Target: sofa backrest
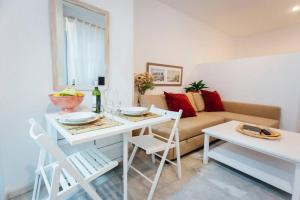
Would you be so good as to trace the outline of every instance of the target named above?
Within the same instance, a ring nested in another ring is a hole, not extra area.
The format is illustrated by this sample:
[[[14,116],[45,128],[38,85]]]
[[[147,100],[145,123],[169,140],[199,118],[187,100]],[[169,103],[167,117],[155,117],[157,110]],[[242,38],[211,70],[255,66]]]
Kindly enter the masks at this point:
[[[162,93],[161,95],[142,95],[140,96],[140,100],[141,106],[145,107],[149,107],[149,109],[151,105],[156,105],[154,106],[162,109],[168,110],[168,108],[166,102],[165,97]]]
[[[280,120],[281,114],[281,108],[276,106],[265,105],[257,104],[246,103],[229,101],[223,101],[224,107],[227,112],[231,112],[236,113],[250,115],[255,116],[272,119],[279,120]]]
[[[230,112],[261,117],[278,120],[280,120],[281,115],[281,111],[280,107],[275,106],[265,105],[246,103],[229,101],[223,101],[225,111]],[[159,108],[164,109],[168,109],[165,98],[166,97],[162,94],[158,95],[141,95],[140,100],[141,106],[148,107],[152,105],[154,105]]]

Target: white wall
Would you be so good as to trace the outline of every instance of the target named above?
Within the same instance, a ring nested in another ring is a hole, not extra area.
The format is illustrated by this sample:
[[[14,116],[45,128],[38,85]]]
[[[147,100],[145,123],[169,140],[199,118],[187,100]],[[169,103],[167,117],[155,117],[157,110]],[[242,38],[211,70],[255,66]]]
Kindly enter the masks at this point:
[[[298,105],[299,103],[298,110],[298,116],[297,127],[297,131],[300,132],[300,96],[299,98],[299,102]]]
[[[188,77],[192,74],[195,66],[200,63],[212,61],[224,60],[230,56],[230,42],[229,37],[215,30],[200,22],[195,20],[180,12],[171,8],[164,4],[156,0],[134,0],[134,10],[135,14],[134,19],[135,38],[134,42],[135,62],[135,73],[141,73],[146,71],[146,62],[154,62],[164,64],[184,66],[183,79],[183,88],[188,82],[192,81]],[[151,93],[159,93],[164,90],[176,92],[182,91],[182,87],[156,87]]]
[[[289,54],[270,56],[233,60],[217,63],[201,64],[195,67],[192,79],[202,79],[206,81],[210,89],[218,90],[224,99],[254,103],[280,106],[282,110],[281,127],[288,130],[297,130],[298,122],[299,101],[300,93],[299,87],[300,83],[299,75],[300,73],[300,53],[292,53],[294,54]]]
[[[236,58],[251,57],[269,55],[279,54],[283,53],[300,52],[300,24],[294,25],[268,32],[260,33],[244,37],[236,37],[232,38],[232,43],[233,47],[232,51],[232,57]]]
[[[3,178],[6,193],[18,190],[33,182],[33,175],[38,153],[38,148],[29,137],[28,132],[29,126],[27,120],[30,117],[34,117],[39,121],[43,121],[43,115],[48,110],[49,101],[47,95],[52,89],[51,55],[48,4],[48,0],[29,0],[25,1],[9,0],[2,0],[0,6],[0,70],[1,82],[0,86],[1,96],[0,101],[1,111],[0,116],[1,126],[1,136],[0,145],[4,152],[1,151],[0,163],[2,163],[1,169],[3,170],[4,177],[1,176],[1,183]],[[114,0],[91,0],[87,2],[109,11],[111,16],[110,31],[110,59],[112,79],[112,88],[116,89],[123,98],[124,104],[131,104],[133,95],[133,0],[122,1]],[[85,102],[89,102],[88,98]]]
[[[5,198],[5,188],[4,181],[3,166],[2,162],[3,162],[1,158],[2,158],[3,150],[1,145],[0,148],[0,200],[6,199]]]

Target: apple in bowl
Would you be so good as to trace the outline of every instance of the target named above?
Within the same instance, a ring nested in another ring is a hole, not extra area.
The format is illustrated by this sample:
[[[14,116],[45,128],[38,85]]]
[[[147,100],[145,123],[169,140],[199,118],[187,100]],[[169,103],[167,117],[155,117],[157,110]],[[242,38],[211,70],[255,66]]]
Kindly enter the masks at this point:
[[[84,93],[73,89],[66,89],[59,92],[51,94],[48,95],[51,101],[56,107],[60,108],[62,113],[67,113],[74,112],[76,107],[77,107],[80,105],[84,98]]]

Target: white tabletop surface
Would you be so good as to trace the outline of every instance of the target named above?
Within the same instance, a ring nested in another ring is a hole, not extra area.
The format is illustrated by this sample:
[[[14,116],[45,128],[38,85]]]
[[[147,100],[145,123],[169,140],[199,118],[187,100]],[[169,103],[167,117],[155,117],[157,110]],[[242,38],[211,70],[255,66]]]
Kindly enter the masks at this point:
[[[300,163],[300,134],[295,132],[291,132],[278,129],[274,129],[278,131],[282,134],[281,139],[277,140],[270,140],[257,138],[244,135],[236,131],[236,127],[242,122],[234,121],[229,122],[225,123],[208,128],[204,129],[203,132],[208,135],[240,146],[244,147],[266,154],[295,163]]]
[[[46,118],[47,122],[51,124],[71,145],[75,145],[92,141],[109,137],[120,134],[127,133],[133,130],[143,128],[143,127],[155,125],[163,123],[171,120],[170,118],[166,116],[162,116],[137,122],[132,122],[116,116],[113,117],[113,120],[123,123],[122,125],[109,128],[106,128],[92,131],[75,135],[71,134],[58,123],[57,120],[60,116],[60,114],[56,113],[52,113],[54,114],[46,114]]]

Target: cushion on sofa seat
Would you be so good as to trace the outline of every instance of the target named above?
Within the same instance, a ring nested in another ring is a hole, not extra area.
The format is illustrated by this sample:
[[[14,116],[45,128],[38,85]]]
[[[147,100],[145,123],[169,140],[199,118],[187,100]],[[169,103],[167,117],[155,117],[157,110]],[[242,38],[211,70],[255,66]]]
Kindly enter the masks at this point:
[[[195,111],[197,111],[198,110],[195,104],[193,96],[193,93],[189,92],[187,93],[185,93],[185,94],[190,102]]]
[[[164,93],[168,108],[168,110],[178,112],[181,108],[182,112],[181,118],[193,117],[196,116],[196,112],[193,107],[188,98],[185,94],[177,93],[172,93],[164,92]]]
[[[201,90],[202,95],[204,100],[205,106],[205,111],[209,112],[220,111],[225,111],[224,106],[222,102],[221,98],[218,92],[217,91],[213,91]]]
[[[196,107],[198,112],[204,111],[205,107],[205,105],[203,97],[201,93],[199,92],[195,92],[191,94],[193,94],[193,97],[195,104]]]
[[[229,112],[209,112],[209,114],[212,114],[217,116],[221,116],[225,118],[225,121],[229,121],[233,120],[240,121],[247,123],[250,123],[264,126],[268,127],[279,128],[279,121],[277,120],[265,118],[248,115],[241,114]]]
[[[200,112],[202,113],[197,113],[197,116],[194,117],[184,118],[181,119],[179,125],[179,139],[180,141],[188,139],[193,137],[197,135],[203,134],[202,129],[219,124],[224,122],[224,117],[219,116],[215,115],[211,115],[204,112]],[[166,138],[169,138],[169,135],[173,126],[174,121],[173,121],[158,125],[152,127],[153,132]]]

